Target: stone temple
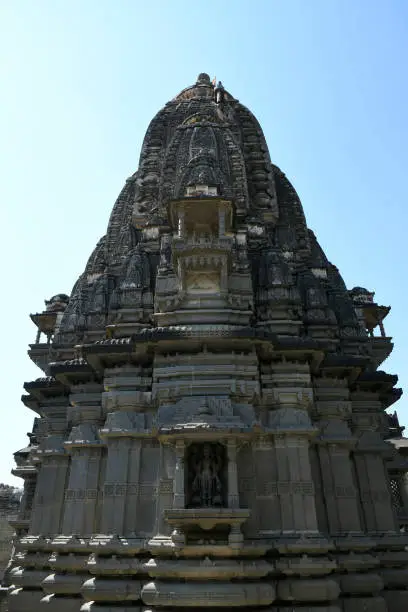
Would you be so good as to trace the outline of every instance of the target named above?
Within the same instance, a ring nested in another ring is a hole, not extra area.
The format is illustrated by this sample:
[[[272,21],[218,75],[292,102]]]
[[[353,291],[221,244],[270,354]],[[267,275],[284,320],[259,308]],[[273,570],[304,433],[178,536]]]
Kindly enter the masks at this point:
[[[393,349],[382,322],[390,309],[374,302],[374,294],[360,286],[348,291],[337,268],[326,257],[306,222],[298,195],[282,171],[272,163],[262,131],[255,117],[219,83],[215,85],[202,73],[194,85],[183,90],[154,117],[146,133],[137,172],[128,179],[113,208],[105,236],[100,239],[69,296],[60,293],[47,302],[45,311],[30,315],[39,332],[28,353],[44,375],[25,385],[24,404],[37,414],[29,445],[17,453],[15,473],[24,479],[25,490],[17,519],[14,553],[6,573],[7,605],[10,612],[130,612],[241,608],[274,612],[405,612],[408,608],[408,555],[407,546],[408,502],[406,444],[396,416],[385,412],[401,395],[395,376],[378,369]]]

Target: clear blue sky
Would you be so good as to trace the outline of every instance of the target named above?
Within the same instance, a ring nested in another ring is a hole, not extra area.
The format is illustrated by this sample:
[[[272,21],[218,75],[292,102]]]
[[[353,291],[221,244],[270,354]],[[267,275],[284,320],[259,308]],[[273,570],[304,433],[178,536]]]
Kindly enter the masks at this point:
[[[28,313],[42,310],[43,300],[58,292],[70,292],[98,238],[104,233],[112,206],[127,176],[136,171],[142,138],[153,115],[202,71],[221,79],[229,91],[256,114],[264,130],[273,161],[288,175],[300,195],[308,222],[331,260],[339,267],[349,288],[359,284],[376,291],[377,301],[393,308],[385,323],[387,333],[394,337],[395,349],[384,368],[399,375],[402,387],[408,383],[406,307],[408,303],[407,276],[407,88],[408,5],[407,1],[347,0],[150,0],[1,0],[0,5],[0,172],[2,291],[0,320],[2,340],[1,387],[0,481],[22,482],[11,477],[12,453],[26,444],[25,432],[30,430],[33,416],[20,402],[23,383],[41,375],[25,354],[36,333]],[[402,422],[408,424],[407,398],[397,404]]]

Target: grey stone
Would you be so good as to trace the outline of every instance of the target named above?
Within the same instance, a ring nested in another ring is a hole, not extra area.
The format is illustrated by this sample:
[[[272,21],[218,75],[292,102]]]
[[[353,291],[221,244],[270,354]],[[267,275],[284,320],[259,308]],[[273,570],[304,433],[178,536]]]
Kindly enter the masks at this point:
[[[374,294],[360,286],[348,291],[337,268],[329,262],[307,224],[299,197],[281,170],[272,164],[262,130],[253,115],[219,82],[215,87],[203,72],[194,85],[185,89],[156,115],[147,131],[137,172],[129,177],[114,206],[105,236],[98,243],[70,295],[56,294],[42,312],[30,315],[38,331],[28,355],[44,371],[41,377],[25,384],[24,404],[38,415],[27,448],[17,453],[15,474],[25,480],[24,494],[15,525],[15,549],[7,573],[9,612],[48,609],[54,612],[140,611],[150,609],[266,607],[268,611],[331,612],[393,611],[407,610],[408,539],[402,530],[408,525],[408,445],[396,416],[385,412],[400,396],[396,377],[377,369],[393,348],[383,326],[389,308],[374,302]]]

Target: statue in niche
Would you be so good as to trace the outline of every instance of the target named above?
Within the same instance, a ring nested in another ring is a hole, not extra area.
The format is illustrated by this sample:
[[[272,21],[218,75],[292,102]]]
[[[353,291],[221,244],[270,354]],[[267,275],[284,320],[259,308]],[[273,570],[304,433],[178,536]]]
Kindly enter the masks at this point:
[[[223,479],[222,470],[224,462],[223,459],[223,447],[218,444],[206,443],[202,445],[192,445],[190,457],[190,507],[219,507],[223,505]]]
[[[170,236],[164,236],[162,240],[159,265],[161,270],[166,271],[172,269],[172,251],[171,240]]]
[[[290,284],[290,276],[289,272],[281,261],[276,253],[272,251],[267,252],[262,254],[261,257],[259,273],[259,283],[261,287],[270,287]]]
[[[125,288],[130,288],[145,289],[149,287],[149,265],[147,259],[144,255],[138,248],[135,248],[129,259],[126,269],[124,282],[121,284]]]
[[[326,297],[324,293],[320,288],[314,287],[309,287],[306,291],[306,301],[308,308],[321,308],[327,306],[327,301]]]
[[[89,303],[89,307],[90,311],[99,312],[106,312],[108,306],[109,288],[109,277],[105,270],[103,274],[98,278],[94,282],[89,289],[90,295]]]

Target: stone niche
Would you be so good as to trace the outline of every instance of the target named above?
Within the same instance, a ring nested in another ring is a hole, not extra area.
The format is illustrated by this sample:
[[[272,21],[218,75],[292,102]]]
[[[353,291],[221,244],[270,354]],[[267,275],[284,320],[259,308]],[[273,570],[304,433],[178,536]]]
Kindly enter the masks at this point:
[[[186,461],[187,469],[185,473],[186,508],[219,508],[226,507],[228,498],[227,473],[227,463],[226,450],[225,446],[219,443],[207,442],[202,443],[194,443],[188,446],[186,453]]]

